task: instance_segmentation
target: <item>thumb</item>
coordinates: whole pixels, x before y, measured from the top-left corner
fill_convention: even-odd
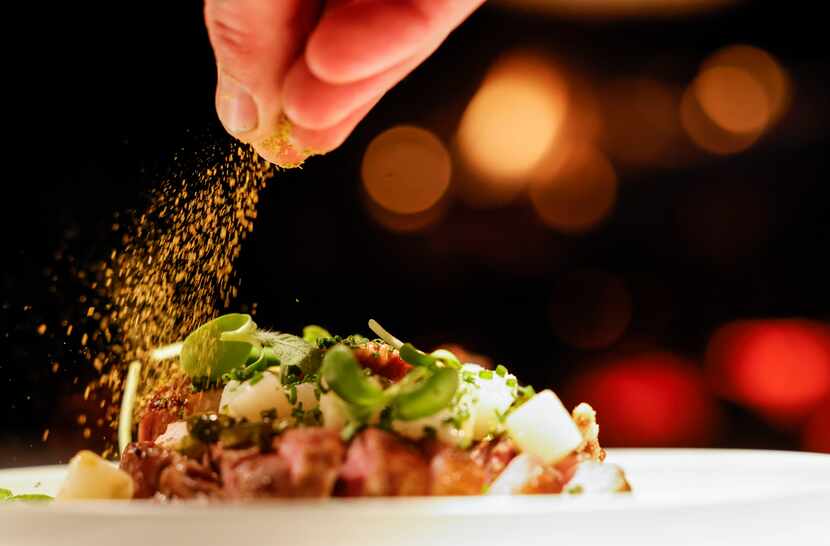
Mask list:
[[[301,45],[317,18],[319,6],[317,1],[302,0],[205,0],[204,14],[210,40],[216,57],[218,72],[216,103],[218,116],[228,132],[246,142],[255,142],[269,137],[276,132],[280,122],[282,108],[280,92],[286,69],[301,52]]]

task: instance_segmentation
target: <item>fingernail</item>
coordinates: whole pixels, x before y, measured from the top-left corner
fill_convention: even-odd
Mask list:
[[[218,79],[218,92],[217,109],[219,117],[228,131],[235,134],[247,133],[257,128],[258,124],[258,116],[257,107],[252,97],[235,79],[220,71]]]

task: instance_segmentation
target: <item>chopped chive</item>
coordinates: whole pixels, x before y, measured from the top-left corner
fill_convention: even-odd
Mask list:
[[[504,377],[508,372],[507,368],[500,364],[495,368],[495,373],[500,377]]]
[[[507,386],[512,388],[517,386],[517,380],[514,378],[508,378],[505,383],[506,383]]]
[[[493,379],[494,373],[493,375],[493,371],[489,370],[480,370],[478,374],[481,379],[489,380]]]

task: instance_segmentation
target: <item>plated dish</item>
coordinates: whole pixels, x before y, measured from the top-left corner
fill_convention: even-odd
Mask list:
[[[193,331],[182,343],[156,351],[155,358],[177,358],[182,372],[156,384],[136,407],[138,363],[132,364],[126,385],[119,428],[121,455],[118,469],[88,451],[80,453],[69,464],[67,478],[58,493],[58,500],[101,499],[129,499],[235,501],[274,498],[364,497],[624,493],[631,489],[621,467],[605,462],[595,411],[585,402],[568,411],[552,390],[538,392],[520,383],[503,364],[491,369],[462,360],[444,348],[427,354],[391,335],[374,320],[369,323],[374,340],[361,335],[335,336],[318,326],[305,327],[302,336],[261,330],[249,315],[233,314],[221,316]]]

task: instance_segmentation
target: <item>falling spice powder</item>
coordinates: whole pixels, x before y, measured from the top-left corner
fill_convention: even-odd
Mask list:
[[[149,350],[178,341],[199,325],[216,316],[235,297],[238,284],[234,264],[240,253],[242,242],[253,228],[259,194],[272,174],[272,167],[248,147],[234,146],[233,150],[189,176],[181,176],[167,181],[152,192],[149,206],[126,225],[122,218],[114,229],[124,232],[120,247],[112,251],[107,259],[78,275],[87,285],[93,295],[85,315],[96,325],[84,338],[84,353],[101,375],[87,386],[85,398],[106,400],[106,426],[115,429],[122,382],[128,362],[144,360],[138,408],[146,403],[153,383],[176,380],[180,372],[176,361],[148,362]]]

